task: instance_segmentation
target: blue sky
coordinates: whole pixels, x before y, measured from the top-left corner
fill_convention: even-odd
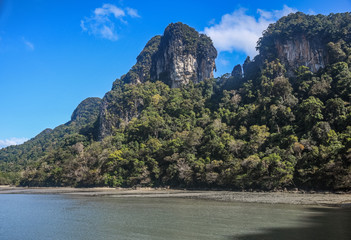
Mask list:
[[[318,0],[307,1],[297,0],[275,1],[224,1],[188,0],[166,1],[124,0],[92,0],[88,1],[78,0],[0,0],[0,148],[8,145],[22,142],[33,137],[46,128],[53,128],[70,120],[71,113],[80,102],[88,97],[102,97],[111,87],[113,81],[126,73],[135,62],[137,56],[149,39],[155,35],[162,34],[166,26],[172,22],[183,22],[211,36],[219,52],[216,77],[231,71],[234,65],[242,63],[247,55],[255,56],[254,45],[261,32],[267,25],[280,17],[293,11],[300,11],[311,14],[324,14],[351,11],[351,0],[330,1]]]

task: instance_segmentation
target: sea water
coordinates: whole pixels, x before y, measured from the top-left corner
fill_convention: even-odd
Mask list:
[[[298,240],[309,239],[351,239],[351,213],[350,209],[315,207],[281,204],[262,204],[223,202],[206,200],[173,198],[152,198],[148,197],[120,198],[105,196],[88,197],[67,195],[1,194],[0,199],[0,239],[17,240],[17,239],[50,240],[60,239],[65,240],[113,239],[140,240],[176,239],[180,240],[195,239],[236,239],[240,240],[277,239],[294,239]]]

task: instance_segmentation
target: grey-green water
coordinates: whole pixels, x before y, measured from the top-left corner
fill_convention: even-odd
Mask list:
[[[256,240],[261,239],[351,239],[351,223],[350,210],[346,209],[320,208],[315,208],[287,205],[252,204],[246,203],[230,203],[190,199],[154,198],[124,198],[102,197],[75,197],[64,195],[5,195],[0,195],[0,239],[33,239],[38,240],[45,239],[85,239],[153,239],[183,239],[237,239],[241,240],[248,239]]]

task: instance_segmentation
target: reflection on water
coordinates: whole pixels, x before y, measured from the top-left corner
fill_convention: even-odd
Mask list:
[[[349,239],[350,233],[349,227],[351,222],[349,209],[311,208],[299,206],[238,203],[229,203],[188,199],[124,198],[102,197],[76,197],[61,195],[0,195],[0,239],[119,239],[128,239],[132,240],[141,239],[183,239],[236,239],[240,240],[249,239]]]

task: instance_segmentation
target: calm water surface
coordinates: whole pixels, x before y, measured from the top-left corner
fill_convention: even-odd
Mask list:
[[[351,211],[347,209],[323,208],[314,208],[299,206],[240,203],[229,203],[201,200],[169,198],[124,198],[102,197],[76,197],[64,195],[5,195],[0,195],[0,239],[14,240],[19,239],[60,239],[64,240],[71,239],[125,239],[129,240],[142,239],[177,239],[181,240],[194,239],[234,239],[243,240],[274,239],[351,239]]]

